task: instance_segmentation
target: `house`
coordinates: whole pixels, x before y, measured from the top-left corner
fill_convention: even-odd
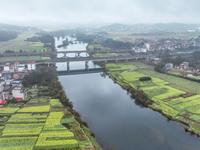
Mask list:
[[[15,62],[15,63],[13,67],[14,71],[17,71],[19,66],[19,62]]]
[[[2,100],[7,100],[11,98],[10,92],[11,90],[11,85],[9,84],[4,84],[4,89],[2,93]]]
[[[0,81],[0,93],[3,92],[5,83],[5,81]]]
[[[184,62],[180,64],[179,67],[180,70],[187,70],[189,67],[189,63],[188,62]]]
[[[36,70],[36,64],[34,63],[28,63],[27,65],[27,69],[30,70]]]
[[[10,64],[8,62],[3,68],[4,71],[10,71],[11,69]]]
[[[165,70],[172,70],[173,68],[173,64],[171,63],[166,63],[165,66]]]
[[[18,67],[18,71],[22,72],[25,71],[25,64],[19,64]]]
[[[24,85],[20,84],[16,86],[12,89],[12,97],[16,98],[16,100],[21,101],[19,100],[24,100],[27,96],[27,90],[23,88],[23,86]]]

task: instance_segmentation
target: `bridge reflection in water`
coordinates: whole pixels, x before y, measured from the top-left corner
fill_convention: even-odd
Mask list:
[[[90,69],[80,69],[74,70],[60,71],[56,71],[58,72],[58,76],[70,75],[85,74],[98,73],[103,71],[103,69],[101,68],[92,68]]]

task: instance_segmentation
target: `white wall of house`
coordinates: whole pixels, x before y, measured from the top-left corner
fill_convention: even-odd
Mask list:
[[[12,97],[16,98],[20,98],[25,99],[27,96],[27,92],[23,91],[20,90],[22,89],[13,89],[12,92]]]
[[[29,63],[31,64],[27,64],[27,69],[30,70],[36,70],[36,64],[34,63]]]
[[[25,71],[25,65],[24,64],[20,64],[18,67],[18,71]]]
[[[10,66],[4,66],[4,71],[10,71]]]
[[[2,91],[3,93],[4,87],[5,82],[1,82],[0,85],[0,94]]]

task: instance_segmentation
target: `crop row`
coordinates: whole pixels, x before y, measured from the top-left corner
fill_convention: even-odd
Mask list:
[[[0,149],[3,150],[12,150],[10,149],[15,150],[32,150],[37,140],[37,137],[11,137],[7,138],[0,138]]]
[[[50,106],[49,105],[46,105],[42,106],[38,106],[28,107],[24,107],[17,112],[29,113],[33,113],[31,112],[35,113],[48,112],[50,111]]]
[[[172,105],[179,104],[192,101],[195,100],[200,100],[200,95],[193,95],[195,96],[186,97],[188,98],[179,97],[175,99],[173,99],[169,101],[168,100],[168,104]]]
[[[120,70],[121,71],[126,70],[130,70],[136,68],[136,67],[131,64],[126,65],[128,64],[118,64],[108,63],[110,64],[106,64],[106,68],[107,68],[111,71],[116,71]]]
[[[158,95],[152,98],[152,100],[157,101],[165,100],[169,98],[176,97],[181,95],[186,94],[186,92],[173,88],[169,86],[162,86],[167,89],[168,89],[168,92],[160,95]]]
[[[14,113],[19,110],[19,107],[2,107],[4,108],[0,108],[0,114],[3,115],[10,115]]]
[[[38,114],[34,114],[34,115],[29,113],[21,114],[22,113],[18,113],[13,115],[12,115],[10,119],[9,118],[8,123],[36,123],[45,122],[47,117],[47,114],[41,114],[43,115]]]
[[[18,136],[33,135],[39,135],[42,130],[44,124],[38,123],[36,124],[6,124],[6,126],[4,130],[3,131],[3,136]]]
[[[35,149],[70,149],[77,148],[79,147],[79,143],[74,138],[74,134],[63,126],[60,123],[63,116],[64,115],[63,112],[50,112],[43,129],[41,133],[35,146]]]

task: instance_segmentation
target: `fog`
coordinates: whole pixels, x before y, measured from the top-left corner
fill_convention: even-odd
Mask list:
[[[126,24],[147,23],[169,23],[173,22],[184,23],[200,23],[200,8],[199,10],[200,1],[198,0],[136,0],[0,0],[0,23],[16,24],[25,25],[56,25],[79,24],[99,24],[122,23]]]

